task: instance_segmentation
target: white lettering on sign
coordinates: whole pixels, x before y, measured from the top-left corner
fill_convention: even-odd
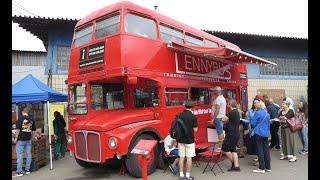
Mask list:
[[[176,54],[175,58],[176,62],[176,72],[182,74],[187,74],[200,76],[216,78],[219,79],[230,80],[232,75],[231,71],[233,67],[233,65],[231,64],[225,63],[218,60],[217,61],[200,57],[187,54],[177,53]]]
[[[191,71],[192,69],[193,68],[188,65],[189,63],[191,65],[192,64],[191,61],[191,59],[192,61],[191,56],[187,55],[185,55],[185,69],[186,69]]]
[[[211,114],[211,109],[199,109],[195,110],[192,110],[192,112],[195,116],[196,115]]]

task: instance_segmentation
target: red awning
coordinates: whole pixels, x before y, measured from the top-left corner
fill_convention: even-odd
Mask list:
[[[168,48],[177,51],[194,55],[204,57],[208,59],[212,59],[216,60],[230,63],[234,64],[239,63],[249,63],[262,64],[260,65],[266,64],[277,65],[277,64],[262,58],[256,56],[245,52],[234,48],[229,46],[223,47],[219,47],[215,48],[205,47],[186,45],[178,44],[174,42],[172,42],[168,44]]]

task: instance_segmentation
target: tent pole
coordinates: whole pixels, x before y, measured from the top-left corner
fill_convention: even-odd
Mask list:
[[[52,147],[51,142],[52,144],[51,139],[51,134],[50,123],[51,125],[50,120],[50,112],[49,105],[49,101],[47,101],[47,118],[48,124],[49,138],[49,143],[50,157],[50,170],[52,170]]]
[[[19,111],[18,104],[15,105],[16,113],[16,118],[18,121],[19,115],[18,117]]]

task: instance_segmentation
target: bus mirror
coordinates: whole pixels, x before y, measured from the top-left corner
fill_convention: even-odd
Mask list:
[[[138,80],[137,81],[137,77],[128,77],[127,79],[127,83],[131,85],[136,85]]]

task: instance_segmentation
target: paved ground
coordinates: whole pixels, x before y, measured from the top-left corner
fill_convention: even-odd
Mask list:
[[[264,174],[256,174],[251,172],[255,167],[251,163],[254,156],[247,156],[244,158],[240,159],[241,172],[229,172],[225,171],[230,167],[229,162],[226,161],[221,163],[222,168],[226,173],[218,173],[215,178],[214,175],[209,169],[204,175],[202,172],[205,164],[202,163],[200,167],[193,166],[192,174],[196,179],[207,180],[212,179],[221,180],[219,179],[228,180],[234,179],[241,180],[265,180],[269,179],[276,180],[308,180],[308,156],[298,156],[298,161],[294,163],[290,163],[287,161],[282,161],[278,159],[281,152],[273,151],[271,153],[271,162],[272,172]],[[16,177],[12,179],[31,180],[89,180],[112,179],[137,179],[127,175],[119,175],[119,169],[112,169],[103,167],[97,168],[85,169],[79,166],[71,156],[67,156],[64,158],[53,162],[53,170],[49,169],[49,164],[41,168],[37,171],[33,172],[29,175],[25,175],[22,177]],[[171,180],[178,179],[174,175],[169,172],[163,173],[163,171],[158,169],[156,172],[149,176],[149,179],[154,180],[166,179]]]

